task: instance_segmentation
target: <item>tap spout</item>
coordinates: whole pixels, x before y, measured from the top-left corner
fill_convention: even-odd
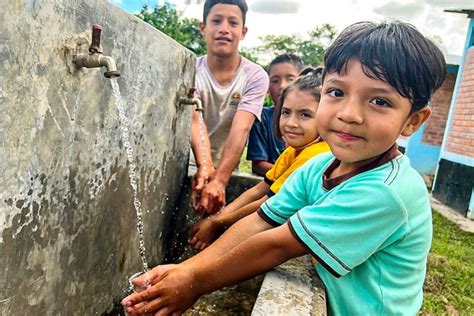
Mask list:
[[[84,54],[74,55],[73,61],[78,67],[95,68],[105,67],[107,71],[103,74],[106,78],[119,77],[120,73],[117,69],[115,60],[111,57],[98,53],[92,53],[88,54]]]
[[[196,111],[201,112],[205,111],[204,110],[200,98],[195,96],[197,89],[193,87],[193,88],[190,89],[186,97],[181,97],[179,100],[179,104],[182,105],[196,105]]]
[[[89,48],[89,54],[80,54],[73,56],[73,63],[79,67],[94,68],[106,67],[106,71],[103,75],[107,78],[119,77],[121,74],[117,69],[115,60],[112,57],[103,55],[102,47],[100,43],[100,39],[102,28],[99,24],[94,24],[92,28],[92,41]]]

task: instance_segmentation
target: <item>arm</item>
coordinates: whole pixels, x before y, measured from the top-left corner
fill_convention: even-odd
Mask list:
[[[243,206],[229,213],[224,213],[222,212],[202,220],[191,228],[190,236],[188,241],[193,248],[202,250],[214,241],[218,235],[234,224],[234,223],[258,210],[262,203],[268,199],[267,195],[261,196],[261,198]]]
[[[252,172],[261,176],[265,176],[266,172],[272,168],[274,164],[264,160],[253,160],[252,163]]]
[[[150,312],[182,313],[188,308],[202,295],[231,284],[247,279],[270,269],[291,258],[300,256],[306,253],[305,249],[292,234],[286,224],[277,228],[273,228],[257,215],[253,214],[232,226],[219,240],[201,253],[179,265],[173,266],[158,278],[154,278],[157,282],[145,291],[133,294],[124,299],[123,303],[132,314]]]
[[[252,113],[245,111],[237,111],[233,120],[229,135],[226,142],[220,162],[215,172],[208,183],[201,192],[201,198],[199,202],[199,209],[208,213],[214,213],[220,209],[225,203],[225,188],[232,173],[239,161],[250,130],[255,119],[255,117]]]
[[[198,200],[204,185],[208,182],[210,175],[214,172],[214,168],[210,151],[210,143],[206,124],[200,118],[201,113],[194,110],[193,113],[191,135],[191,144],[197,167],[197,171],[192,182],[192,205],[196,212],[198,208],[196,200]]]

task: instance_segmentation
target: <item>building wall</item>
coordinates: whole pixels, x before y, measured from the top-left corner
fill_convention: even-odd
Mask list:
[[[431,101],[432,113],[426,124],[422,140],[423,143],[439,147],[441,146],[445,131],[452,97],[456,78],[457,72],[449,72],[443,84],[437,92],[433,96]]]
[[[457,94],[457,99],[453,114],[451,126],[449,132],[445,151],[471,158],[474,158],[474,47],[472,47],[467,50],[462,75]]]
[[[105,53],[115,58],[122,75],[118,80],[129,125],[130,138],[137,166],[139,197],[143,210],[145,243],[148,261],[156,263],[164,259],[167,244],[164,237],[169,229],[186,177],[190,143],[191,108],[178,106],[178,100],[194,82],[195,58],[193,54],[149,25],[103,0],[0,0],[0,315],[103,315],[110,312],[115,302],[123,298],[127,277],[142,269],[138,246],[136,219],[129,176],[129,168],[123,143],[110,81],[103,76],[104,69],[77,69],[72,62],[73,54],[88,53],[92,24],[102,24],[102,45]]]

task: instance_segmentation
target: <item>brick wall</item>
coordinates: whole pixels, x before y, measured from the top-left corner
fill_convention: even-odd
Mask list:
[[[467,52],[462,76],[458,92],[457,99],[452,119],[452,125],[449,131],[448,139],[446,147],[446,151],[471,158],[474,158],[474,47],[471,47]]]
[[[422,138],[422,143],[440,147],[443,139],[448,116],[455,83],[456,79],[457,73],[449,73],[442,85],[433,96],[431,102],[432,113],[426,125]]]

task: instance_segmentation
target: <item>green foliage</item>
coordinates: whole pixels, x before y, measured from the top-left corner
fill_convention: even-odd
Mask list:
[[[310,39],[302,39],[294,35],[268,35],[260,39],[262,40],[263,44],[256,48],[256,52],[263,52],[268,53],[274,56],[285,53],[292,53],[301,57],[305,65],[317,66],[323,64],[323,54],[325,49],[334,38],[336,33],[335,27],[329,24],[323,24],[316,27],[308,33]]]
[[[426,280],[424,286],[424,302],[420,315],[474,315],[474,300],[471,295],[474,291],[474,255],[474,234],[460,230],[457,226],[437,213],[433,211],[433,239],[432,248],[428,260],[428,268]]]
[[[200,33],[198,26],[199,20],[191,18],[182,17],[182,13],[177,11],[173,5],[165,1],[165,4],[161,6],[156,6],[154,10],[149,10],[147,6],[145,5],[137,16],[138,17],[172,38],[182,45],[194,52],[198,56],[206,54],[206,44]]]

